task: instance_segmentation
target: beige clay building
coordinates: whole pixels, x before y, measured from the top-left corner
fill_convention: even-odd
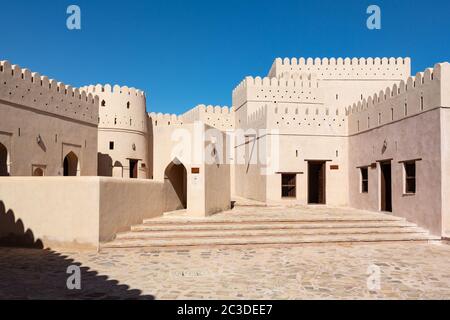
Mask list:
[[[232,108],[200,105],[181,115],[149,113],[146,94],[133,88],[107,85],[91,85],[77,89],[3,61],[0,65],[0,176],[0,203],[46,244],[54,245],[97,248],[99,243],[112,240],[116,234],[145,219],[160,216],[167,211],[182,210],[189,217],[205,217],[230,208],[232,197],[252,199],[270,205],[323,205],[385,212],[408,220],[441,237],[450,237],[450,203],[445,194],[450,190],[450,113],[450,64],[442,63],[411,77],[410,58],[312,59],[275,59],[266,77],[247,77],[232,91]],[[0,238],[12,230],[0,226]]]

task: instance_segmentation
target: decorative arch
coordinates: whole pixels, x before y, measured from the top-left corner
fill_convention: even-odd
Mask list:
[[[63,161],[63,175],[66,176],[78,176],[79,174],[79,161],[77,155],[71,151],[66,156]]]
[[[165,180],[173,190],[179,200],[179,204],[178,209],[187,209],[187,169],[178,159],[174,159],[165,169]]]
[[[9,154],[7,149],[4,145],[0,143],[0,176],[8,176],[10,175],[9,170],[9,162],[10,164],[9,158]]]

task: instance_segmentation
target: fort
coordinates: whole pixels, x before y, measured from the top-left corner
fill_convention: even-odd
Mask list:
[[[450,191],[450,149],[446,143],[450,135],[450,64],[445,62],[412,76],[410,58],[276,58],[266,76],[247,76],[232,90],[230,107],[200,104],[180,115],[149,112],[148,98],[143,91],[125,86],[96,84],[75,88],[5,61],[0,62],[0,177],[0,198],[47,246],[81,247],[98,248],[101,243],[113,240],[116,235],[145,220],[176,211],[193,218],[207,217],[231,208],[233,198],[245,198],[268,205],[312,206],[317,205],[353,208],[387,213],[414,223],[440,238],[448,238],[450,233],[450,200],[444,195]],[[0,239],[11,231],[0,229]]]

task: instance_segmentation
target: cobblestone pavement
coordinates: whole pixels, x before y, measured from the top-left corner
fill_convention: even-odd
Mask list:
[[[194,249],[190,250],[154,251],[146,249],[113,249],[95,253],[58,253],[46,250],[10,249],[0,249],[0,299],[28,298],[33,299],[154,299],[369,299],[450,299],[450,246],[445,244],[407,243],[381,243],[375,244],[341,245],[327,245],[275,248]],[[82,265],[82,288],[79,292],[66,289],[67,267],[72,264]],[[369,273],[374,264],[380,268],[380,290],[369,291],[367,284],[375,285]]]

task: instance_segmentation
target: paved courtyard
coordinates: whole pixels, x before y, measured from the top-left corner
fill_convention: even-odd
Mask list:
[[[0,248],[0,299],[184,299],[405,299],[450,299],[450,246],[445,244],[409,243],[383,243],[379,244],[336,245],[312,245],[278,248],[263,248],[205,249],[158,251],[146,249],[109,249],[99,253],[58,253],[46,250]],[[67,267],[74,264],[82,265],[81,291],[71,291],[66,288]],[[380,268],[380,289],[377,291],[376,266]]]

